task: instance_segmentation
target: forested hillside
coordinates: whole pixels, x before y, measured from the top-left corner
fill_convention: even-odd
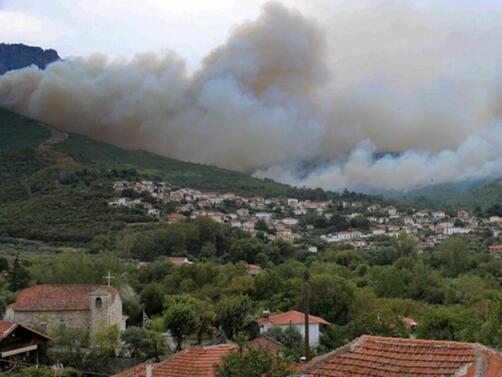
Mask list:
[[[290,196],[317,199],[339,195],[321,190],[298,189],[266,179],[257,179],[245,174],[203,165],[178,161],[141,151],[125,150],[78,135],[64,135],[48,128],[33,120],[15,114],[0,108],[0,235],[54,242],[86,243],[99,235],[120,231],[128,224],[152,222],[142,211],[111,208],[107,204],[113,195],[113,181],[119,179],[141,179],[164,180],[175,186],[220,192],[231,192],[246,196]]]

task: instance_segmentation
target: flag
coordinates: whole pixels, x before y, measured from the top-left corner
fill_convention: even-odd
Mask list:
[[[144,328],[148,327],[150,320],[146,313],[145,312],[144,310],[143,312],[143,328]]]

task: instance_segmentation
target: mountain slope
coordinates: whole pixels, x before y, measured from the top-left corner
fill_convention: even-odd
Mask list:
[[[496,179],[489,179],[456,183],[449,183],[438,185],[430,186],[404,194],[394,193],[388,196],[400,198],[407,202],[420,207],[455,208],[466,208],[473,209],[477,207],[486,209],[496,204],[502,204],[502,178]]]
[[[108,201],[114,197],[113,181],[117,179],[156,179],[167,181],[173,185],[211,191],[225,192],[230,191],[245,196],[293,196],[314,198],[319,195],[328,195],[321,190],[310,190],[298,189],[269,180],[262,180],[240,173],[208,166],[183,162],[141,151],[127,150],[74,134],[67,135],[44,126],[38,122],[0,108],[0,243],[3,236],[70,244],[89,242],[99,235],[115,233],[123,229],[130,223],[147,223],[152,220],[145,215],[144,211],[109,208]]]
[[[0,75],[10,70],[23,68],[31,65],[35,65],[42,69],[43,69],[49,64],[60,59],[57,52],[55,50],[49,49],[45,50],[39,47],[34,47],[21,44],[8,44],[0,43]]]

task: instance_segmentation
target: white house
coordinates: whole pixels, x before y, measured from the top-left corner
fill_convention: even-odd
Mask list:
[[[292,327],[299,331],[305,337],[305,314],[297,311],[290,311],[273,315],[268,312],[264,312],[261,318],[257,321],[260,327],[260,334],[265,334],[270,329],[274,327],[278,327],[284,330],[290,327]],[[329,327],[330,323],[320,317],[309,315],[309,343],[311,347],[315,347],[319,345],[320,331],[320,326],[325,325]]]
[[[272,213],[263,212],[259,212],[255,214],[255,216],[257,220],[261,220],[268,224],[269,223],[271,222],[272,218]]]

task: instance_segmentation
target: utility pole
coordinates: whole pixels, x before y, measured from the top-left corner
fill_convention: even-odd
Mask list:
[[[304,333],[304,349],[306,361],[308,361],[311,359],[310,352],[309,320],[310,310],[310,276],[308,271],[305,271],[304,277],[303,292],[304,298],[303,296],[304,302],[304,326],[305,324]]]

